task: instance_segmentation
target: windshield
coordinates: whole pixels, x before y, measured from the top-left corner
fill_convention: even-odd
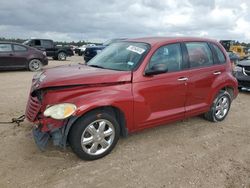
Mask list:
[[[134,68],[138,66],[141,60],[146,54],[148,51],[150,46],[149,45],[145,43],[131,42],[118,42],[120,43],[115,43],[111,45],[104,49],[101,53],[96,56],[91,60],[88,63],[89,66],[97,67],[107,69],[117,70],[124,71],[130,71],[134,69]]]
[[[115,42],[115,39],[111,39],[106,41],[102,44],[105,46],[107,46]]]
[[[31,40],[27,40],[22,43],[25,45],[27,45],[30,41]]]
[[[118,38],[120,39],[116,38],[118,39],[111,39],[104,42],[103,45],[106,46],[111,45],[113,43],[120,42],[126,39],[124,38]]]

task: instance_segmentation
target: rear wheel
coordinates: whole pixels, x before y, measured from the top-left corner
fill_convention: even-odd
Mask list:
[[[31,71],[35,71],[33,72],[38,71],[42,69],[42,64],[40,60],[38,59],[34,59],[30,60],[30,61],[28,65],[28,69]]]
[[[70,131],[69,136],[69,142],[72,149],[76,154],[78,156],[82,159],[87,160],[93,160],[101,158],[110,153],[115,146],[119,138],[120,128],[114,116],[108,113],[99,111],[94,111],[84,116],[78,120],[73,126]]]
[[[59,52],[58,55],[58,60],[65,61],[67,56],[65,52]]]
[[[215,122],[224,120],[228,113],[230,109],[231,103],[231,98],[230,94],[226,91],[221,91],[215,99],[210,109],[206,114],[205,112],[205,118],[210,121]]]

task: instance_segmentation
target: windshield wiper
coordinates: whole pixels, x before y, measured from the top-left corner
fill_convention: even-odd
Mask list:
[[[99,65],[87,65],[89,66],[97,68],[105,69],[105,68]]]

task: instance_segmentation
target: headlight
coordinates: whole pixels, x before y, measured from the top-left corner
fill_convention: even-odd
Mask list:
[[[46,56],[46,51],[43,51],[43,55]]]
[[[43,114],[44,114],[45,117],[50,117],[54,119],[61,120],[66,118],[72,115],[76,110],[77,109],[75,105],[70,103],[61,103],[63,104],[59,104],[51,106],[46,109]]]
[[[33,76],[33,81],[37,81],[41,82],[46,78],[46,74],[45,76],[44,72],[40,72],[36,74]]]

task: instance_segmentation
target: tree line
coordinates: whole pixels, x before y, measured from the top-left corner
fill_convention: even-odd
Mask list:
[[[61,42],[55,41],[53,42],[57,45],[61,45],[65,46],[67,45],[80,46],[85,45],[90,43],[91,42],[87,42],[83,40],[81,41],[74,42],[76,41],[66,42],[67,41]],[[22,43],[27,40],[29,39],[12,38],[10,38],[0,37],[0,41],[14,42],[18,43]],[[93,43],[96,44],[101,44],[99,43]]]

